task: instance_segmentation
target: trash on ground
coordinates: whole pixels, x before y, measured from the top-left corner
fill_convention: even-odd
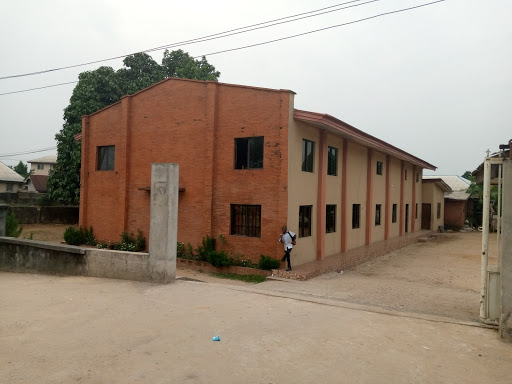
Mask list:
[[[216,335],[218,336],[214,336],[212,339],[212,341],[220,341],[220,336]]]

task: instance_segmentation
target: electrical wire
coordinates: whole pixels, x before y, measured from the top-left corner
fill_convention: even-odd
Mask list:
[[[57,149],[57,148],[55,145],[54,147],[50,147],[46,148],[20,152],[5,154],[0,154],[0,158],[8,157],[13,156],[17,156],[30,154],[44,152]]]
[[[169,44],[137,52],[89,62],[56,68],[21,74],[0,77],[0,80],[30,76],[69,69],[118,59],[139,53],[152,52],[168,48],[174,48],[180,46],[198,43],[218,39],[269,27],[286,23],[297,21],[306,18],[314,17],[350,8],[383,0],[373,0],[337,9],[332,9],[344,5],[356,2],[360,2],[363,0],[352,0],[350,1],[311,11],[272,20],[234,29],[197,38]],[[331,9],[329,12],[324,10]],[[309,14],[317,13],[313,15]],[[320,11],[325,11],[320,13]]]
[[[269,44],[302,36],[348,25],[354,24],[388,15],[395,14],[412,10],[428,6],[447,1],[448,0],[439,0],[422,4],[415,6],[392,11],[386,12],[360,19],[352,21],[310,31],[267,41],[239,47],[222,50],[194,57],[195,58],[206,56],[210,56],[254,47]],[[36,90],[59,86],[69,84],[77,83],[77,81],[69,82],[57,84],[34,88],[4,93],[0,93],[0,96],[17,93],[21,93]]]

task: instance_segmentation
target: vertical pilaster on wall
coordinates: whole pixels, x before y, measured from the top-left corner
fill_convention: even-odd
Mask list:
[[[411,233],[415,232],[416,214],[417,216],[416,203],[416,175],[417,167],[413,165],[412,180],[411,178],[412,186],[412,196],[411,217]]]
[[[342,171],[341,210],[341,252],[346,252],[347,250],[347,194],[347,160],[348,142],[346,138],[344,138],[343,141],[342,166]]]
[[[294,113],[294,94],[289,91],[282,90],[280,93],[280,114],[279,137],[279,148],[281,160],[280,164],[278,188],[278,200],[277,217],[274,221],[275,233],[281,233],[281,227],[285,225],[289,226],[289,229],[293,231],[298,235],[298,222],[293,223],[293,225],[289,222],[288,201],[288,197],[289,191],[288,184],[289,160],[289,148],[294,144],[289,142],[290,138],[289,130],[294,129],[293,111]],[[275,246],[275,253],[279,258],[282,253],[282,244],[276,241]]]
[[[317,259],[323,259],[325,256],[325,242],[326,220],[326,184],[327,162],[327,134],[325,130],[320,130],[319,149],[319,162],[318,175],[317,198]]]
[[[0,237],[6,236],[6,221],[8,205],[4,204],[0,204]]]
[[[151,180],[150,230],[149,241],[149,254],[148,267],[150,276],[153,281],[163,283],[174,282],[176,274],[176,254],[178,214],[179,172],[179,164],[152,163]]]
[[[82,122],[81,155],[80,187],[79,219],[79,226],[86,228],[88,227],[87,216],[87,209],[88,181],[88,177],[90,170],[90,164],[89,160],[90,156],[88,155],[89,147],[89,132],[90,120],[89,116],[82,116]]]
[[[400,221],[399,234],[401,237],[404,233],[405,215],[405,202],[404,198],[405,184],[405,164],[403,160],[401,162],[401,167],[400,188]]]
[[[208,158],[211,160],[205,164],[205,171],[206,179],[204,185],[205,191],[206,189],[204,204],[204,212],[207,213],[203,218],[203,227],[202,229],[203,235],[208,235],[215,238],[213,224],[213,213],[215,174],[215,140],[217,101],[217,84],[213,82],[208,82],[206,85],[206,91],[207,95],[206,100],[206,120],[207,130],[202,138],[204,146],[204,150],[208,152]]]
[[[121,233],[128,230],[127,226],[128,220],[129,177],[130,171],[129,167],[130,139],[130,122],[131,96],[124,96],[121,100],[121,121],[122,135],[120,141],[120,146],[119,151],[116,147],[115,171],[119,173],[119,206],[120,214],[119,227],[118,232]]]
[[[499,331],[500,337],[503,341],[512,342],[512,160],[505,159],[503,163],[503,183],[502,222],[502,240],[501,257],[500,280],[501,308],[499,326]]]
[[[385,189],[385,240],[389,240],[390,225],[392,213],[390,201],[391,201],[390,192],[390,165],[391,159],[390,155],[386,155],[386,170],[385,168],[386,175],[385,184],[386,182]]]
[[[365,238],[365,244],[369,245],[371,242],[372,222],[373,202],[373,164],[374,152],[372,148],[368,148],[367,155],[367,185],[366,208],[366,215]]]

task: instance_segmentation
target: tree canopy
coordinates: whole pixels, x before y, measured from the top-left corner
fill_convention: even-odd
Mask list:
[[[29,170],[28,169],[28,165],[23,163],[22,161],[18,161],[20,162],[15,166],[9,166],[9,168],[10,168],[16,172],[21,176],[25,178],[30,174]]]
[[[56,134],[57,148],[57,162],[54,169],[50,171],[47,186],[49,198],[64,204],[75,205],[79,204],[80,180],[81,145],[73,137],[81,131],[81,116],[90,114],[116,102],[126,95],[132,94],[169,77],[176,77],[192,79],[217,81],[220,75],[213,65],[209,64],[204,56],[200,60],[196,60],[183,50],[171,51],[166,50],[163,56],[162,63],[158,64],[153,58],[145,53],[140,53],[128,56],[123,61],[124,67],[116,71],[110,67],[103,66],[95,70],[80,73],[78,82],[73,91],[69,104],[64,110],[64,123],[62,129]]]

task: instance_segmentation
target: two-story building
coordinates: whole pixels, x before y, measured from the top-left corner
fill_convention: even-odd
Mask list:
[[[82,141],[80,219],[80,226],[93,226],[96,237],[102,240],[118,241],[122,231],[135,232],[139,229],[149,236],[150,179],[152,163],[179,163],[180,181],[178,224],[178,240],[197,246],[205,235],[216,238],[224,234],[228,248],[256,260],[263,254],[278,258],[282,253],[282,245],[277,242],[283,224],[299,235],[293,256],[295,265],[420,230],[422,193],[421,183],[423,169],[435,170],[433,165],[362,131],[332,116],[294,109],[294,92],[204,81],[170,78],[145,89],[93,114],[82,117],[82,132],[75,137]]]
[[[37,192],[44,193],[47,191],[46,184],[49,173],[51,169],[53,169],[56,163],[57,157],[56,155],[49,155],[47,156],[28,161],[30,164],[30,174],[26,181],[28,191],[33,192]]]

